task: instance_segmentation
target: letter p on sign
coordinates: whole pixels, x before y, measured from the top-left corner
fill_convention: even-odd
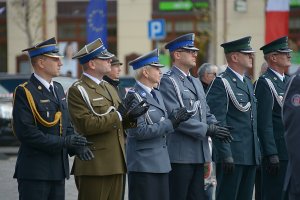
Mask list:
[[[150,20],[148,23],[148,35],[149,39],[155,40],[164,39],[166,35],[165,26],[165,20],[163,19],[156,19],[154,20]]]

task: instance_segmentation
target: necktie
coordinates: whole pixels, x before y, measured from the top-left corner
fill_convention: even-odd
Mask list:
[[[283,79],[283,83],[287,82],[286,81],[286,77],[284,75]]]
[[[157,103],[159,103],[159,102],[154,90],[150,90],[152,91],[150,92],[155,100],[156,100]]]
[[[51,93],[54,97],[56,97],[53,86],[51,84],[49,88],[49,89]]]

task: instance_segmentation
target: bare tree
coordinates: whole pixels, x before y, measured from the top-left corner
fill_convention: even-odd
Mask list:
[[[7,2],[9,2],[15,10],[15,14],[13,19],[14,21],[21,30],[26,34],[27,38],[28,46],[31,46],[36,42],[34,41],[42,39],[38,37],[43,25],[43,13],[41,12],[41,8],[43,1],[44,0],[11,0]]]

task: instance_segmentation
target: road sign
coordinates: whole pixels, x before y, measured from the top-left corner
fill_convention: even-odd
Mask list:
[[[166,36],[166,23],[164,19],[156,19],[148,21],[148,35],[149,39],[158,40],[164,39]]]
[[[167,1],[169,2],[159,2],[159,10],[166,11],[182,11],[180,10],[188,11],[193,9],[191,8],[208,8],[208,2],[194,2],[194,3],[190,1],[180,1],[176,2],[172,1]]]

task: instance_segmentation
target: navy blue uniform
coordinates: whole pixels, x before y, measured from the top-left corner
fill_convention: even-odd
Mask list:
[[[56,93],[56,97],[48,90],[33,74],[25,87],[30,91],[33,97],[36,108],[41,117],[47,121],[52,122],[57,111],[62,111],[62,133],[60,133],[60,128],[59,123],[51,127],[46,127],[39,123],[34,117],[26,96],[24,88],[18,86],[14,95],[13,120],[13,125],[14,131],[21,143],[15,169],[14,178],[18,178],[19,186],[20,199],[47,199],[53,197],[56,199],[64,199],[64,180],[69,177],[68,149],[63,147],[63,137],[75,133],[69,120],[65,95],[62,86],[58,83],[54,81],[54,88]],[[50,191],[44,191],[43,187],[49,187],[53,182],[56,187],[55,192],[59,194],[45,194]]]

